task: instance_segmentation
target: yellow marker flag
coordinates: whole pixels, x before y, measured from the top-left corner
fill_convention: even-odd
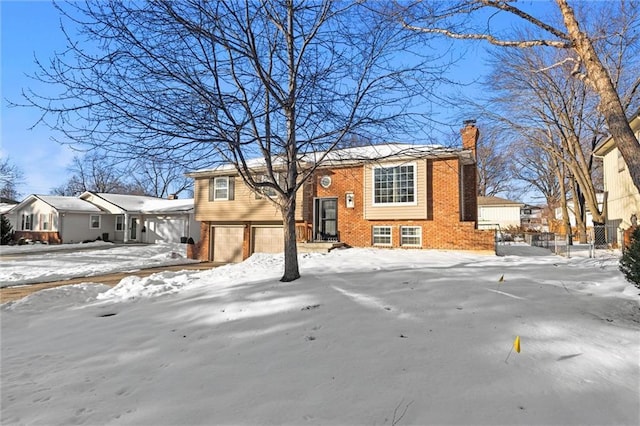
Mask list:
[[[513,347],[517,353],[520,353],[521,349],[520,342],[520,336],[516,336],[515,341],[514,339]]]

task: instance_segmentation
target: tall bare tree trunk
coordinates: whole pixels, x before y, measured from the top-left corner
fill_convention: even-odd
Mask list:
[[[556,0],[575,50],[580,57],[587,73],[588,83],[592,85],[600,97],[599,109],[605,118],[609,131],[616,143],[627,165],[635,186],[640,192],[640,147],[629,124],[618,94],[605,67],[599,58],[588,35],[581,31],[572,9],[568,4],[567,0]]]
[[[284,250],[285,266],[284,273],[280,281],[285,282],[294,281],[300,277],[297,254],[296,230],[295,229],[296,224],[295,217],[295,204],[296,198],[294,193],[292,197],[287,201],[292,204],[283,208],[282,208],[284,239]]]

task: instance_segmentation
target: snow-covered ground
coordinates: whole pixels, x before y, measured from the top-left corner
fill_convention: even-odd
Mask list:
[[[16,246],[0,246],[0,287],[34,283],[47,282],[78,277],[89,277],[113,272],[132,271],[152,267],[173,265],[196,262],[192,260],[186,259],[186,245],[177,243],[146,245],[116,245],[104,242],[93,242],[84,244],[72,244],[50,245],[40,244]]]
[[[205,271],[164,272],[144,278],[127,277],[115,288],[90,283],[41,291],[22,300],[1,306],[1,424],[90,425],[263,425],[267,424],[354,425],[524,424],[539,425],[636,425],[640,418],[640,314],[638,290],[626,282],[617,268],[617,256],[561,258],[538,251],[539,256],[493,256],[441,251],[352,249],[300,256],[302,279],[281,284],[282,260],[281,255],[254,255],[245,262]],[[521,352],[511,351],[515,337],[520,336]],[[56,269],[57,255],[48,254],[52,269]]]

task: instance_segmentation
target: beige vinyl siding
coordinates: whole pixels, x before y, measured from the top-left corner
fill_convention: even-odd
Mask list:
[[[412,160],[405,163],[392,162],[373,165],[366,165],[364,172],[364,218],[368,220],[387,219],[424,219],[427,217],[426,160]],[[412,203],[389,205],[373,205],[373,168],[377,166],[390,167],[403,164],[415,164],[415,174],[414,178],[417,182],[416,193],[415,192],[416,203]]]
[[[605,190],[608,191],[607,202],[607,206],[608,210],[607,215],[609,221],[622,220],[622,228],[627,228],[630,224],[630,217],[632,213],[640,212],[640,195],[631,178],[628,168],[625,166],[623,170],[619,170],[618,163],[618,149],[614,148],[604,156],[604,176]]]
[[[209,201],[209,177],[197,178],[195,181],[195,211],[196,221],[281,221],[282,217],[280,212],[274,204],[264,197],[257,199],[255,194],[245,185],[240,177],[236,176],[234,179],[234,200],[223,200]],[[303,192],[301,188],[297,195],[296,204],[296,220],[302,220],[303,210]]]

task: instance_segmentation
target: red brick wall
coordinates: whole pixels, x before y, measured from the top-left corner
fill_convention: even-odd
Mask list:
[[[210,248],[210,229],[211,227],[210,222],[204,222],[204,221],[200,223],[200,240],[194,244],[187,244],[187,258],[199,260],[206,261],[210,260],[210,256],[209,252]]]
[[[14,240],[17,241],[21,239],[21,238],[28,239],[35,241],[39,241],[46,242],[49,244],[59,244],[63,243],[59,233],[50,231],[24,231],[14,231]]]
[[[432,219],[418,218],[411,220],[365,220],[363,210],[364,170],[362,166],[325,170],[318,173],[316,181],[323,175],[328,174],[332,177],[332,185],[327,189],[317,185],[317,197],[338,197],[338,225],[340,241],[354,247],[372,247],[372,226],[392,226],[392,247],[400,247],[400,226],[422,226],[422,248],[480,250],[494,250],[494,239],[493,232],[475,230],[475,221],[465,222],[460,221],[459,167],[457,158],[435,159],[430,162],[432,172],[427,174],[432,178],[427,191],[432,193]],[[345,192],[354,192],[355,208],[346,208]]]

